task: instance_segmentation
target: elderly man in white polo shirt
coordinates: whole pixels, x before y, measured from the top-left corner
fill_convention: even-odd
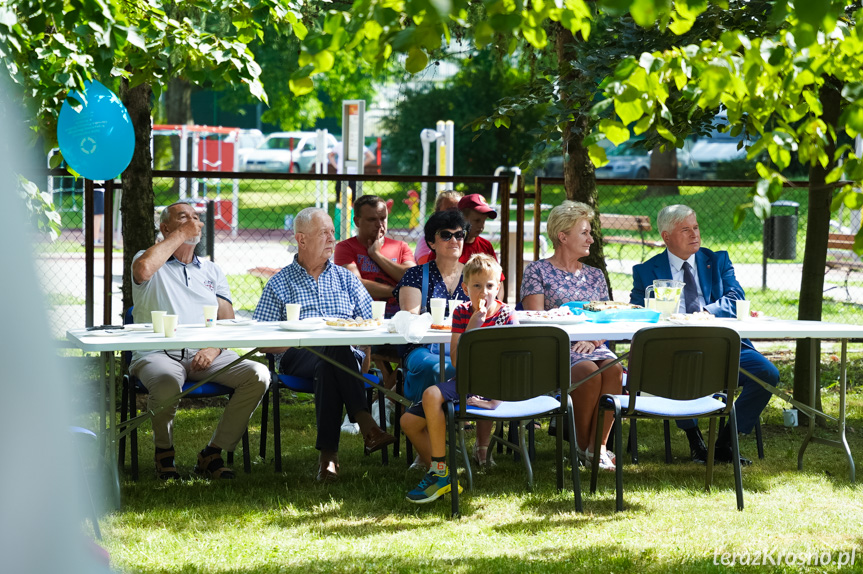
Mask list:
[[[203,305],[218,305],[218,319],[234,318],[230,292],[225,276],[219,267],[209,260],[199,259],[194,253],[195,245],[200,241],[202,225],[195,210],[187,203],[176,203],[163,210],[160,219],[160,229],[165,239],[144,251],[137,253],[132,264],[134,315],[135,322],[149,322],[152,310],[164,310],[177,315],[179,324],[204,324]],[[218,378],[220,384],[233,388],[234,392],[208,445],[199,452],[195,472],[213,478],[234,478],[234,472],[226,467],[221,456],[222,449],[232,452],[244,433],[250,418],[267,389],[270,378],[267,367],[257,362],[246,360],[236,364]],[[148,409],[180,393],[185,380],[199,381],[239,359],[235,352],[224,349],[207,348],[171,351],[135,352],[129,372],[140,379],[149,392]],[[177,408],[176,404],[154,415],[152,421],[155,450],[156,475],[162,480],[179,478],[174,462],[173,421]]]

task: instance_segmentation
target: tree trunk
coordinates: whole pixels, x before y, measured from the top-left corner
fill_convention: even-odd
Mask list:
[[[651,154],[650,161],[650,168],[649,177],[652,179],[677,179],[678,172],[677,149],[672,146],[668,146],[669,149],[663,151],[661,146],[654,149]],[[667,196],[672,195],[679,195],[679,190],[677,186],[667,186],[649,185],[642,196],[642,198]]]
[[[165,102],[166,122],[171,125],[193,125],[191,105],[192,83],[180,78],[172,78],[169,83],[165,96]],[[172,169],[181,170],[180,145],[180,137],[170,136],[170,142],[172,153]],[[187,149],[186,168],[188,170],[195,168],[190,163],[191,149]],[[175,194],[179,195],[180,178],[176,178],[173,184]]]
[[[825,179],[827,175],[834,167],[835,163],[831,161],[826,168],[817,163],[810,167],[809,181],[807,227],[798,312],[798,320],[820,320],[822,315],[823,290],[832,195],[832,186],[826,186]],[[809,354],[810,339],[797,341],[795,360],[794,379],[794,398],[806,404],[812,405],[809,389],[810,353]],[[835,127],[839,117],[841,101],[839,88],[833,83],[827,82],[821,89],[820,98],[824,111],[823,120],[829,125]],[[820,343],[816,355],[816,375],[818,380],[815,407],[820,409]],[[825,151],[828,158],[833,158],[835,149],[835,141],[831,141]],[[808,423],[808,417],[801,413],[800,414]]]
[[[580,112],[589,102],[574,101],[561,89],[561,101],[565,108],[573,113],[573,119],[565,124],[563,134],[564,163],[563,168],[567,199],[582,202],[592,207],[597,213],[591,227],[596,241],[592,244],[589,257],[583,262],[602,270],[609,288],[609,297],[613,297],[612,289],[605,262],[603,250],[603,237],[599,219],[598,196],[594,166],[583,143],[589,128],[588,117]],[[556,46],[561,80],[560,85],[564,86],[577,81],[580,73],[569,64],[576,58],[574,45],[577,41],[570,32],[556,23],[557,33],[557,41]]]
[[[147,249],[155,243],[154,200],[152,173],[152,160],[150,152],[151,120],[151,99],[152,91],[149,84],[141,84],[133,88],[129,88],[128,81],[124,79],[121,85],[121,97],[130,115],[135,133],[135,149],[130,163],[122,175],[122,191],[121,210],[123,221],[124,256],[123,277],[123,306],[124,312],[133,305],[131,287],[131,263],[134,256],[138,251]]]

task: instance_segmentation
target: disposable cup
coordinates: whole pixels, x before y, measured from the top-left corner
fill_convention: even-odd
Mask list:
[[[458,305],[462,303],[462,301],[457,299],[452,299],[448,301],[449,307],[449,312],[450,316],[452,316],[455,309]]]
[[[373,319],[378,320],[383,319],[385,314],[386,306],[386,301],[372,301],[372,313]]]
[[[203,305],[203,311],[205,323],[205,326],[209,328],[215,326],[217,317],[218,309],[218,305]]]
[[[443,298],[430,298],[430,308],[432,309],[440,307],[445,309],[447,305],[447,299]]]
[[[299,320],[302,304],[290,303],[285,305],[286,319],[288,321],[294,321]]]
[[[445,312],[445,307],[431,307],[432,325],[440,325],[444,324]]]
[[[794,427],[798,426],[798,411],[795,409],[787,409],[783,411],[784,427]]]
[[[164,331],[163,323],[163,319],[166,315],[168,311],[159,310],[151,311],[151,319],[153,326],[153,332],[155,333],[162,334]]]
[[[744,320],[749,318],[750,314],[750,302],[747,300],[736,300],[736,312],[738,320]]]
[[[163,318],[164,333],[166,338],[172,338],[176,336],[176,332],[178,320],[178,315],[174,314],[166,314]]]

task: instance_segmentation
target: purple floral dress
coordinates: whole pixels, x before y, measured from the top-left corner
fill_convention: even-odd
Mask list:
[[[573,301],[605,301],[609,299],[608,286],[600,269],[586,265],[578,272],[572,273],[556,268],[547,258],[532,263],[525,269],[521,291],[521,298],[531,295],[544,295],[544,310],[556,309],[565,303]],[[618,358],[603,344],[591,353],[583,354],[571,350],[571,366],[583,361],[599,361]]]

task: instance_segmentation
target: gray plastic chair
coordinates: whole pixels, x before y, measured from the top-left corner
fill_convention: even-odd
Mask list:
[[[733,403],[727,397],[733,397],[737,387],[740,352],[740,337],[734,330],[726,327],[700,326],[656,326],[642,329],[634,335],[631,343],[627,384],[629,395],[603,395],[600,400],[597,421],[597,436],[593,451],[598,453],[601,442],[601,431],[606,411],[613,411],[615,419],[615,444],[622,445],[622,419],[654,418],[659,419],[709,418],[708,458],[705,487],[708,491],[712,483],[717,418],[727,417],[731,432],[735,485],[738,509],[743,511],[743,495],[735,412]],[[618,456],[616,467],[616,510],[623,510],[622,483],[623,456]],[[591,494],[596,490],[599,457],[594,457],[591,473]],[[652,396],[638,396],[642,391]]]
[[[458,476],[457,455],[455,445],[459,444],[468,478],[469,488],[472,488],[472,474],[464,438],[464,422],[469,420],[518,421],[518,445],[492,434],[492,440],[501,442],[519,454],[526,467],[529,490],[533,485],[533,473],[525,439],[525,425],[536,418],[557,418],[560,429],[565,422],[569,429],[573,487],[576,511],[582,512],[582,506],[571,399],[566,392],[560,397],[560,390],[568,388],[570,381],[570,342],[567,333],[558,327],[525,325],[480,328],[466,332],[459,339],[456,370],[456,383],[460,404],[446,403],[449,444],[449,462],[452,480],[452,516],[459,514]],[[468,407],[466,401],[467,394],[475,394],[505,402],[493,410]],[[556,459],[557,489],[564,490],[563,432],[559,432],[556,441]]]

